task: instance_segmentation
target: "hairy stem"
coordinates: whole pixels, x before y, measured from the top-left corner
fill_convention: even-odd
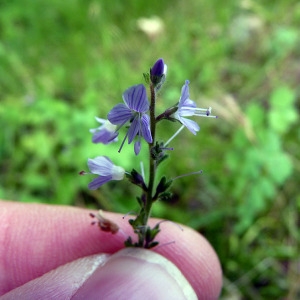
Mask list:
[[[156,164],[151,154],[151,150],[155,142],[156,120],[155,113],[155,109],[156,95],[154,87],[152,83],[150,85],[150,92],[151,96],[150,103],[150,127],[152,138],[152,143],[149,143],[149,174],[148,189],[146,195],[144,210],[144,216],[143,225],[147,226],[147,223],[150,215],[152,203],[153,191],[154,184],[155,180],[156,168]]]

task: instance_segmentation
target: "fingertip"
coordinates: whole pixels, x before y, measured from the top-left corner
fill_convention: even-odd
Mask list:
[[[164,256],[174,263],[178,267],[197,293],[198,299],[218,299],[222,288],[222,271],[218,256],[208,241],[204,237],[194,230],[188,227],[182,225],[182,230],[179,229],[170,222],[161,226],[160,240],[165,242],[166,246],[161,242],[156,251]],[[169,242],[174,241],[173,244]]]
[[[190,300],[197,299],[196,293],[178,268],[171,262],[163,256],[147,249],[135,248],[125,248],[111,255],[103,267],[99,268],[76,293],[71,299],[99,299],[99,295],[104,299],[183,299]]]

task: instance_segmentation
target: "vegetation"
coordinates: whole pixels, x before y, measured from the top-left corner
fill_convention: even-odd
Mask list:
[[[198,119],[202,130],[195,137],[187,131],[174,140],[174,147],[180,147],[163,166],[166,175],[172,177],[200,169],[204,171],[203,175],[178,179],[173,189],[174,194],[171,202],[160,202],[155,205],[152,215],[187,224],[205,235],[219,255],[224,273],[223,299],[295,299],[300,296],[299,279],[300,220],[299,169],[299,130],[300,22],[300,3],[292,0],[263,1],[245,0],[212,1],[198,0],[151,1],[57,0],[2,0],[0,6],[0,198],[28,202],[40,202],[100,208],[126,213],[135,207],[135,192],[124,182],[111,183],[96,191],[87,190],[88,178],[78,176],[78,172],[86,168],[87,158],[105,154],[107,148],[92,144],[89,129],[97,127],[94,116],[105,118],[111,107],[120,102],[122,92],[130,86],[143,81],[143,76],[160,56],[168,64],[167,87],[161,93],[160,101],[167,101],[171,105],[178,101],[181,87],[186,79],[190,80],[191,98],[202,107],[211,106],[220,119]],[[124,147],[121,159],[115,145],[115,154],[110,155],[112,160],[125,168],[135,163],[138,170],[139,164],[131,147]],[[171,136],[174,130],[173,124],[160,123],[166,127],[165,137]],[[114,198],[109,191],[114,188]]]

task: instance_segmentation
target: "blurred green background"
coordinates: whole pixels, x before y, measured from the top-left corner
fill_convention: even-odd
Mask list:
[[[64,0],[0,0],[0,198],[26,202],[38,202],[106,209],[126,213],[137,208],[135,197],[138,190],[128,185],[126,181],[110,183],[96,191],[88,191],[87,186],[91,176],[78,177],[78,172],[86,169],[87,158],[108,154],[115,163],[127,168],[139,168],[139,159],[134,156],[132,147],[125,145],[121,154],[117,153],[118,145],[103,146],[92,144],[89,129],[98,126],[93,116],[105,117],[112,106],[122,101],[121,94],[127,87],[143,82],[142,72],[147,72],[157,58],[163,57],[168,67],[167,81],[161,93],[157,106],[160,111],[178,101],[181,87],[186,79],[190,79],[190,94],[200,107],[212,106],[219,119],[197,118],[202,130],[195,136],[186,130],[173,141],[174,150],[170,159],[163,164],[162,172],[171,177],[201,169],[204,175],[178,179],[172,188],[174,195],[170,203],[158,202],[153,209],[153,216],[169,219],[189,225],[205,235],[219,255],[224,273],[224,286],[221,299],[295,299],[300,296],[299,269],[299,222],[300,199],[299,152],[300,131],[299,127],[300,31],[300,2],[291,0],[263,1],[205,0],[144,1]],[[180,124],[159,123],[159,137],[166,139],[172,135]]]

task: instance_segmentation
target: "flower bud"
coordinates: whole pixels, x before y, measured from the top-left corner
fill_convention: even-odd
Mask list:
[[[161,58],[159,59],[158,59],[150,70],[150,77],[151,81],[156,88],[157,89],[159,89],[161,87],[165,80],[166,75],[167,67],[164,63],[163,59]]]

